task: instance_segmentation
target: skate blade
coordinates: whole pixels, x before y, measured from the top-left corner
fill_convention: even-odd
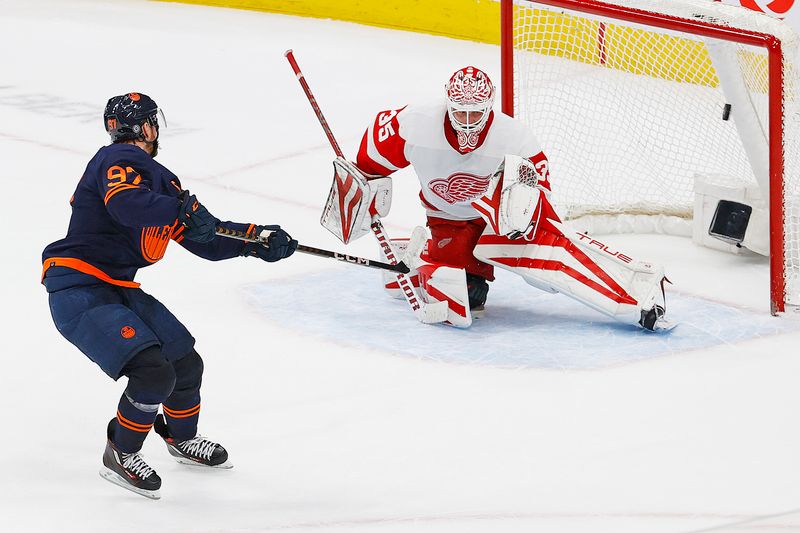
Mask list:
[[[671,331],[680,324],[677,322],[673,322],[667,319],[662,318],[657,320],[652,331],[655,333],[665,333]]]
[[[104,479],[116,485],[152,500],[156,500],[160,499],[160,490],[148,490],[135,487],[126,482],[121,476],[112,470],[104,466],[99,470],[99,475]]]
[[[225,469],[232,469],[234,465],[230,460],[225,461],[225,462],[218,465],[208,465],[191,460],[186,458],[173,455],[173,458],[180,464],[202,468]]]

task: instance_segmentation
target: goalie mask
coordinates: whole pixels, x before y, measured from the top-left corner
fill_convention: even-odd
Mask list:
[[[455,72],[446,85],[448,117],[451,125],[458,135],[460,145],[463,139],[467,145],[477,143],[477,137],[486,125],[492,109],[495,93],[495,89],[487,74],[472,66],[468,66]]]

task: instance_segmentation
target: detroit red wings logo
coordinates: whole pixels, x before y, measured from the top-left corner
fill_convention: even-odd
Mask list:
[[[485,192],[489,185],[491,179],[487,176],[479,176],[467,173],[455,173],[444,179],[440,179],[432,180],[428,185],[430,190],[450,204],[471,200],[479,196]]]
[[[468,104],[483,103],[493,97],[494,93],[494,88],[486,74],[480,70],[470,66],[457,71],[448,82],[447,89],[448,98],[452,101],[461,104]]]

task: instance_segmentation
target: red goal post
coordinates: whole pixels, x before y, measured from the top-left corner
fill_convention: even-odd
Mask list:
[[[640,113],[642,126],[633,126],[617,156],[624,160],[641,145],[676,142],[676,148],[667,148],[674,154],[681,150],[680,143],[686,131],[707,128],[683,122],[687,117],[676,116],[676,124],[660,129],[654,142],[639,134],[651,125],[647,106],[668,107],[681,105],[683,91],[707,92],[716,85],[724,85],[715,75],[683,70],[678,74],[668,71],[695,60],[695,52],[675,52],[687,37],[693,46],[703,46],[703,41],[733,43],[764,51],[765,88],[761,91],[752,80],[744,83],[757,99],[766,91],[762,123],[765,146],[764,175],[769,177],[763,189],[769,205],[770,298],[772,315],[785,311],[786,302],[800,306],[800,282],[796,276],[800,265],[800,245],[795,211],[789,228],[786,219],[787,201],[796,207],[799,175],[786,182],[787,137],[787,116],[794,113],[794,79],[800,66],[786,58],[784,41],[791,40],[792,49],[797,47],[793,32],[779,21],[763,20],[764,15],[704,0],[640,0],[615,0],[611,3],[594,0],[501,0],[501,65],[502,111],[531,123],[550,158],[555,190],[559,190],[559,149],[567,153],[569,143],[580,134],[568,131],[559,139],[548,140],[548,120],[556,127],[567,120],[524,101],[528,94],[540,94],[555,109],[586,105],[582,117],[596,114],[614,89],[596,81],[613,69],[628,77],[624,87],[631,86],[634,77],[648,78],[641,110],[634,108],[636,100],[626,97],[617,113],[632,117]],[[647,187],[656,187],[675,176],[682,181],[673,185],[684,189],[694,171],[690,159],[685,171],[672,166]],[[629,204],[655,213],[674,210],[686,217],[687,199],[691,205],[690,192],[666,206],[641,207],[649,203],[635,199]],[[558,100],[558,77],[583,79],[588,96],[576,96],[574,83],[568,87],[562,100]],[[709,146],[719,146],[726,142],[714,128],[731,128],[730,124],[719,125],[707,119]],[[609,152],[594,166],[575,172],[574,182],[582,182],[615,155]],[[607,142],[605,134],[575,140],[574,151]],[[663,102],[650,89],[659,77],[666,88]],[[662,46],[666,62],[677,66],[651,67]],[[529,66],[539,60],[533,56],[554,64],[552,72]],[[606,42],[609,29],[617,27],[617,41],[612,45]],[[620,45],[624,30],[639,40]],[[639,169],[628,171],[621,167],[616,175],[644,175]],[[650,31],[662,41],[642,41]],[[751,52],[737,51],[739,64]],[[578,51],[581,40],[587,41],[586,52]],[[744,149],[730,148],[749,155],[746,139]],[[790,68],[792,80],[785,80],[786,70]],[[733,159],[730,155],[721,154],[721,160]],[[712,164],[702,172],[715,172]],[[713,81],[697,81],[704,75]],[[694,155],[694,161],[710,158]],[[600,180],[601,189],[610,182]],[[617,60],[623,53],[631,57]],[[584,196],[596,197],[590,190]],[[744,175],[744,170],[729,172]],[[711,107],[722,105],[715,100]],[[638,142],[632,150],[632,139]]]

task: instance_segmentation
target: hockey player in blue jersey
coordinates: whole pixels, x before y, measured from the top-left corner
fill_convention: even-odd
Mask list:
[[[148,497],[158,499],[161,479],[138,453],[151,427],[164,439],[169,453],[182,463],[230,469],[227,452],[221,445],[197,434],[203,361],[194,348],[195,339],[164,305],[140,289],[134,278],[137,270],[155,263],[162,258],[171,239],[196,255],[213,261],[248,255],[272,262],[291,256],[298,243],[277,225],[265,226],[220,221],[183,187],[178,177],[156,161],[159,137],[159,108],[151,98],[138,92],[110,98],[104,111],[104,123],[113,143],[100,149],[89,162],[71,200],[72,213],[66,237],[48,245],[43,252],[42,281],[47,290],[52,317],[59,332],[115,380],[125,375],[129,380],[107,429],[107,442],[100,473],[105,479]],[[267,237],[267,245],[221,238],[215,232],[218,226]]]

